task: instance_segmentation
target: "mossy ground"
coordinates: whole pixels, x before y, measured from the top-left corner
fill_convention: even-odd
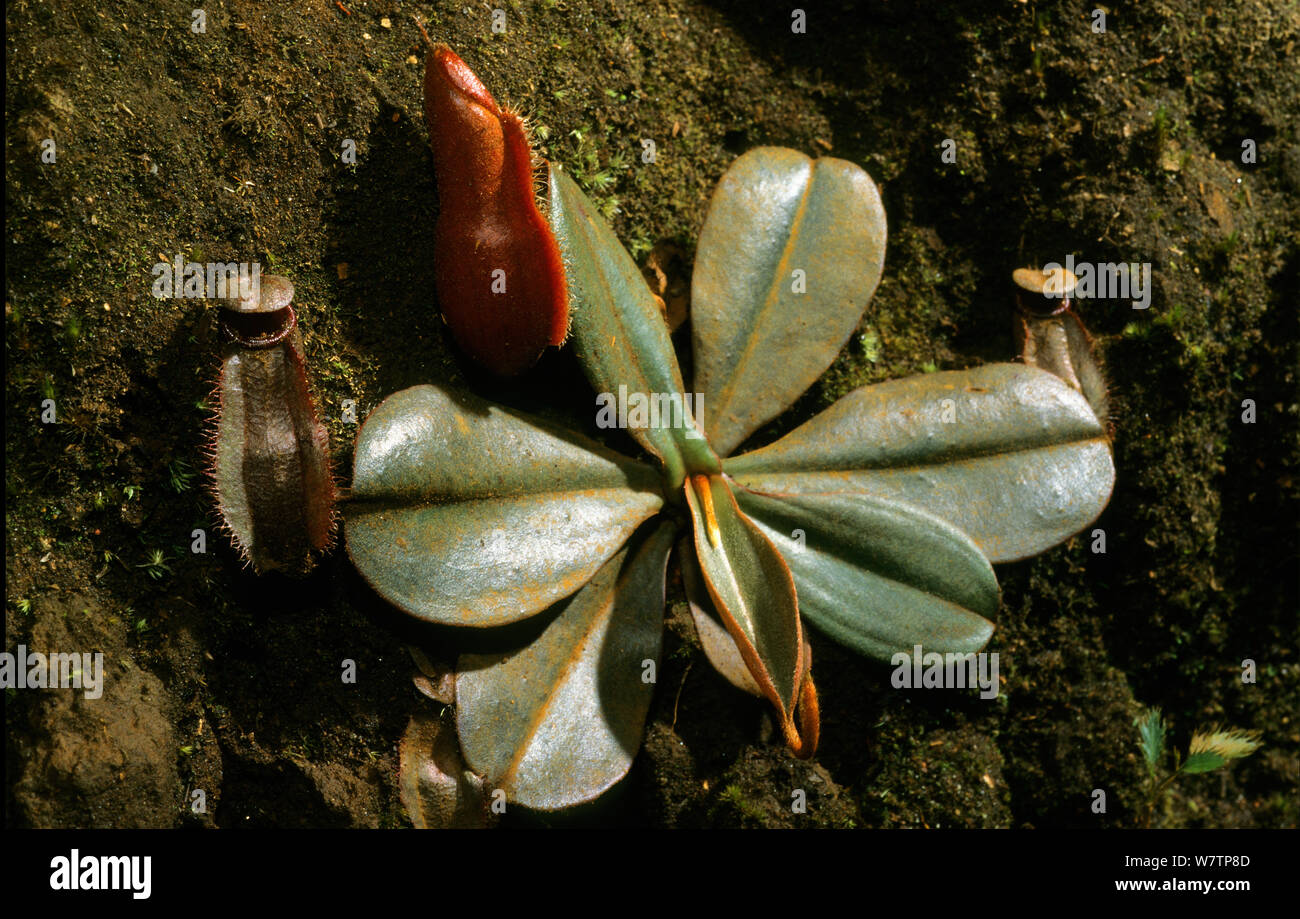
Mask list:
[[[429,256],[437,193],[421,117],[419,15],[471,65],[495,95],[529,114],[540,153],[568,167],[600,202],[638,258],[663,238],[693,249],[712,186],[736,154],[766,143],[859,162],[881,185],[892,233],[884,280],[859,332],[824,378],[761,438],[783,431],[863,382],[1011,357],[1009,271],[1046,260],[1151,262],[1155,289],[1149,310],[1106,299],[1083,305],[1113,383],[1117,490],[1103,518],[1105,556],[1081,536],[1030,561],[998,568],[1005,602],[994,643],[1005,679],[999,699],[889,688],[889,671],[813,635],[825,730],[815,764],[796,763],[768,736],[762,704],[735,693],[708,669],[677,600],[646,743],[628,782],[579,820],[657,825],[1133,826],[1143,809],[1133,716],[1146,704],[1164,707],[1179,745],[1202,723],[1260,729],[1265,749],[1223,773],[1180,780],[1156,816],[1162,825],[1295,826],[1300,766],[1296,571],[1300,189],[1300,86],[1294,66],[1300,19],[1295,3],[1209,4],[1171,0],[1109,11],[1104,34],[1093,31],[1095,4],[807,3],[807,34],[792,34],[790,9],[736,1],[506,3],[507,32],[493,35],[488,7],[388,2],[207,4],[206,34],[192,33],[189,13],[131,0],[96,4],[19,2],[6,5],[6,647],[66,644],[109,651],[110,704],[90,708],[49,692],[6,692],[6,825],[402,826],[395,788],[396,741],[419,705],[403,643],[428,637],[367,590],[340,550],[304,583],[253,578],[218,535],[200,467],[218,350],[204,301],[152,299],[150,268],[159,260],[253,260],[292,279],[317,394],[344,474],[356,426],[343,420],[347,398],[360,416],[402,386],[445,380],[589,427],[590,393],[568,354],[552,355],[523,382],[494,385],[460,362],[438,318]],[[208,554],[190,553],[193,529],[208,531]],[[360,681],[342,684],[342,660],[357,661]],[[42,400],[54,399],[59,423],[41,424]],[[1258,662],[1258,682],[1242,685],[1244,658]],[[44,139],[56,140],[57,162],[40,162]],[[1090,809],[1095,788],[1108,791],[1104,815]],[[341,161],[343,140],[356,141],[356,165]],[[656,162],[642,163],[643,137],[655,140]],[[1257,163],[1241,162],[1245,139],[1258,145]],[[792,813],[792,790],[802,788],[807,813]],[[190,809],[194,789],[206,792],[206,814]],[[1256,423],[1242,423],[1244,399],[1256,403]]]

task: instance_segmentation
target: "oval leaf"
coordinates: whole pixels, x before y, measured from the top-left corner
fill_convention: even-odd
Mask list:
[[[888,662],[899,650],[910,654],[917,643],[928,651],[966,653],[981,650],[991,635],[999,601],[998,583],[988,560],[962,531],[936,517],[895,501],[857,494],[769,496],[739,490],[736,501],[784,555],[795,579],[801,613],[828,635],[867,656]]]
[[[564,608],[537,640],[518,652],[500,655],[461,655],[456,689],[458,726],[465,758],[491,785],[504,790],[511,801],[539,810],[556,810],[592,800],[625,776],[638,749],[654,686],[645,676],[647,661],[659,665],[665,598],[665,570],[674,535],[672,524],[662,523],[644,543],[616,554]]]
[[[710,596],[755,682],[776,710],[788,744],[797,751],[802,745],[794,722],[794,713],[805,675],[805,659],[797,599],[791,573],[776,547],[741,511],[723,477],[692,476],[684,488],[692,515],[696,555]]]
[[[455,394],[435,386],[419,386],[392,395],[367,418],[356,445],[352,496],[345,512],[348,551],[357,568],[382,596],[412,615],[443,624],[481,626],[501,625],[533,615],[578,590],[662,503],[654,470],[607,450],[581,436],[465,394]]]
[[[775,444],[727,461],[724,468],[744,487],[768,494],[854,492],[898,500],[929,512],[963,530],[993,563],[1030,557],[1068,538],[1095,520],[1108,502],[1115,479],[1108,435],[1083,396],[1049,373],[1015,364],[991,364],[969,370],[920,375],[857,389]]]
[[[764,147],[747,152],[730,167],[715,190],[700,237],[693,274],[691,307],[696,387],[703,395],[703,424],[713,448],[724,457],[762,424],[784,411],[826,370],[851,335],[882,276],[886,238],[886,218],[878,191],[869,174],[850,162],[833,158],[812,159],[789,148]]]
[[[640,271],[595,207],[571,179],[552,165],[549,172],[550,221],[565,261],[570,302],[571,338],[575,353],[597,394],[625,402],[634,397],[661,406],[668,402],[669,411],[658,410],[642,424],[628,423],[628,430],[644,448],[663,463],[671,489],[679,488],[687,465],[695,471],[717,472],[719,463],[696,427],[691,403],[683,398],[684,384],[665,320]]]

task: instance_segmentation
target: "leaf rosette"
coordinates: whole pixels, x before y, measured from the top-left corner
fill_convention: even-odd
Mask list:
[[[595,391],[664,397],[681,411],[653,415],[629,431],[650,461],[625,457],[556,426],[438,387],[418,387],[391,396],[366,421],[358,440],[346,529],[351,558],[379,593],[410,614],[445,625],[491,627],[549,612],[549,623],[532,643],[504,654],[463,654],[458,665],[456,717],[464,761],[490,785],[528,807],[553,811],[593,799],[626,774],[641,740],[660,646],[666,565],[675,549],[705,654],[729,681],[768,700],[792,753],[811,757],[818,741],[818,704],[804,622],[869,657],[887,661],[899,651],[975,652],[989,642],[1000,598],[991,562],[1025,559],[1087,527],[1104,508],[1115,480],[1107,431],[1081,394],[1048,372],[1012,363],[920,376],[859,388],[774,443],[734,455],[759,428],[780,415],[828,368],[857,327],[882,274],[886,236],[884,207],[871,177],[850,162],[761,147],[740,157],[718,183],[701,233],[690,290],[695,399],[687,395],[669,330],[635,263],[591,202],[563,171],[549,168],[549,219],[565,263],[574,351]]]

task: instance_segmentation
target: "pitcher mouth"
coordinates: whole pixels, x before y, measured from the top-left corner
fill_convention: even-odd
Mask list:
[[[242,312],[226,309],[222,309],[221,328],[229,338],[246,348],[268,348],[284,340],[296,327],[296,314],[291,304],[287,304],[280,309],[267,312]]]

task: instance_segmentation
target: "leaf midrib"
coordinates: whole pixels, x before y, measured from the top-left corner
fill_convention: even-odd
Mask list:
[[[542,498],[553,497],[559,499],[575,496],[607,497],[620,495],[635,496],[647,495],[656,498],[663,504],[663,496],[654,488],[636,488],[614,485],[589,489],[546,490],[496,493],[479,493],[451,496],[441,501],[421,497],[407,500],[390,496],[355,496],[347,503],[354,506],[365,506],[366,510],[402,509],[444,507],[490,501],[508,501],[513,499],[538,497]]]
[[[1104,443],[1108,440],[1103,432],[1090,437],[1077,437],[1005,450],[994,449],[970,451],[931,462],[911,463],[904,465],[868,464],[845,468],[838,467],[808,469],[796,465],[770,469],[736,472],[724,468],[728,475],[738,478],[771,475],[838,475],[874,471],[911,471],[956,464],[972,460],[1002,456],[1013,457],[1021,454],[1049,450],[1053,448],[1082,444]]]
[[[546,694],[541,704],[525,726],[515,752],[501,777],[501,786],[505,787],[515,779],[524,758],[531,748],[531,744],[553,703],[560,693],[556,690],[565,684],[569,676],[580,660],[593,635],[612,611],[622,579],[616,577],[609,597],[592,616],[580,639],[555,673],[557,677],[550,682],[551,691]]]

